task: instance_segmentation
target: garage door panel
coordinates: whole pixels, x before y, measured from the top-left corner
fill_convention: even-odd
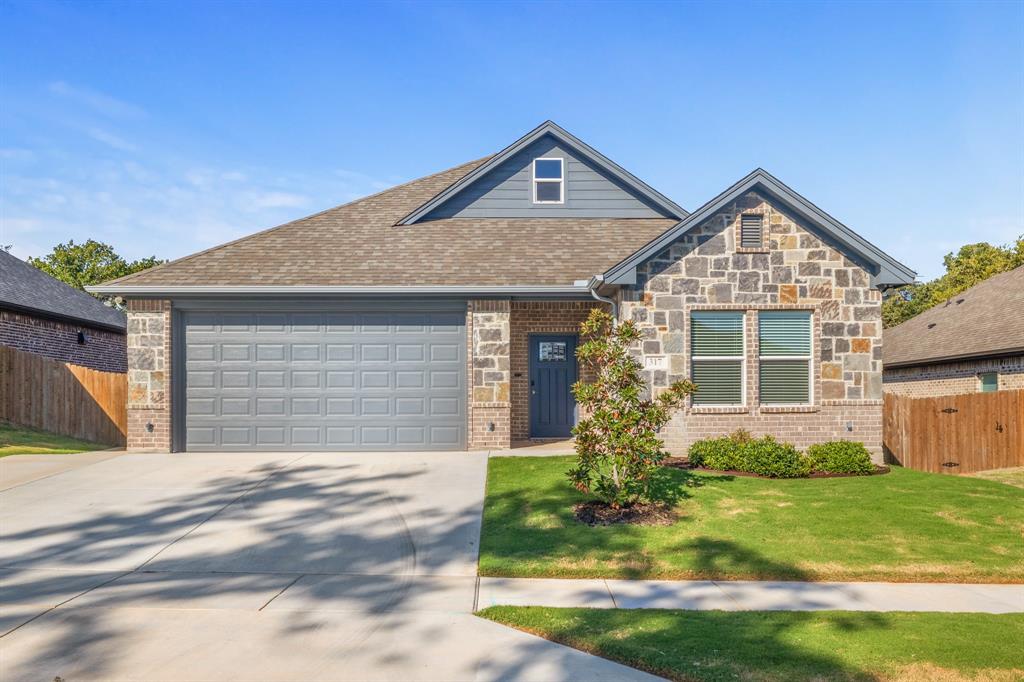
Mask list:
[[[438,449],[464,447],[466,408],[464,313],[418,312],[298,313],[188,313],[185,320],[186,448],[212,450],[283,449]]]

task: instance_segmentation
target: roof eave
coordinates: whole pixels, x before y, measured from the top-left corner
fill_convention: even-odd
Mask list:
[[[43,309],[20,305],[0,300],[0,309],[10,310],[17,313],[50,320],[66,323],[73,326],[85,327],[122,334],[126,333],[127,326],[126,322],[121,325],[70,315]]]
[[[111,295],[149,297],[167,296],[254,295],[299,295],[322,296],[352,295],[479,296],[485,295],[508,296],[536,295],[541,296],[587,294],[587,285],[432,285],[384,286],[294,285],[290,286],[258,285],[219,286],[215,285],[126,285],[98,285],[86,287],[89,292]]]
[[[1024,346],[994,350],[963,354],[956,354],[907,360],[891,361],[883,361],[883,369],[889,369],[906,368],[939,364],[1000,358],[1024,355]]]

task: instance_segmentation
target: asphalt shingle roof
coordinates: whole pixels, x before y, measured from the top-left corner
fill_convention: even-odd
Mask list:
[[[124,331],[126,327],[125,314],[104,304],[92,296],[62,282],[8,253],[0,249],[0,307],[11,307],[66,319],[87,325],[95,325]]]
[[[930,309],[897,326],[883,331],[883,362],[887,365],[902,365],[919,364],[1017,351],[1024,353],[1024,265],[1011,271],[994,276],[952,298],[945,303]]]
[[[606,270],[676,223],[674,219],[502,218],[449,218],[396,227],[396,222],[484,162],[485,158],[453,168],[154,268],[107,283],[140,286],[277,286],[300,285],[339,286],[445,286],[568,285]]]

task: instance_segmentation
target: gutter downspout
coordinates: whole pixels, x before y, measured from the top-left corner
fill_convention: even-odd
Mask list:
[[[618,319],[618,303],[612,298],[600,296],[597,292],[597,287],[604,282],[604,274],[592,277],[587,287],[592,297],[597,300],[606,303],[610,305],[613,319],[612,323],[613,327],[617,325]]]

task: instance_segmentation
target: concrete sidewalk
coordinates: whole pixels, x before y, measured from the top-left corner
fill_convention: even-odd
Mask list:
[[[595,579],[523,579],[482,577],[479,585],[478,608],[496,605],[635,609],[639,608],[746,611],[751,610],[806,611],[825,610],[877,611],[921,611],[1007,613],[1024,612],[1024,585],[901,583],[881,583],[710,581],[611,580]]]

